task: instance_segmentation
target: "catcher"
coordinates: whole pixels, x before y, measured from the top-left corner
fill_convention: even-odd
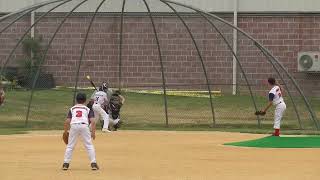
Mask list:
[[[117,131],[118,127],[119,129],[123,121],[120,121],[120,110],[125,101],[125,99],[121,94],[121,92],[117,90],[115,93],[113,93],[109,101],[109,103],[106,109],[107,114],[108,113],[110,121],[113,125],[114,130]],[[111,129],[110,127],[109,125],[109,129]]]
[[[280,128],[281,120],[286,109],[286,105],[282,96],[282,89],[278,83],[276,82],[275,78],[268,78],[268,83],[271,88],[271,89],[269,92],[268,97],[269,101],[266,107],[262,110],[255,113],[257,115],[265,115],[268,109],[273,105],[275,106],[274,121],[274,131],[273,136],[280,136]]]
[[[5,94],[4,89],[2,86],[1,82],[0,85],[0,106],[2,106],[4,102],[5,98]]]
[[[64,124],[64,132],[63,136],[64,140],[67,145],[64,157],[64,161],[62,169],[66,171],[69,167],[69,164],[71,160],[72,154],[78,138],[81,137],[85,147],[88,153],[91,164],[91,170],[98,170],[99,168],[96,162],[95,149],[92,142],[91,138],[95,140],[95,122],[93,121],[94,115],[93,111],[84,105],[86,101],[86,94],[82,93],[78,93],[76,97],[77,104],[70,109],[66,120]],[[91,134],[89,127],[89,122],[91,122]]]

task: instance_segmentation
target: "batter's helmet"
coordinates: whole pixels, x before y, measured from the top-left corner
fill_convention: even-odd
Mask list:
[[[109,83],[103,82],[101,86],[99,87],[99,91],[102,91],[106,92],[108,89],[108,84]]]

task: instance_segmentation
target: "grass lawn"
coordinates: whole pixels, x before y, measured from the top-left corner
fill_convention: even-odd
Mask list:
[[[261,118],[262,127],[258,129],[256,116],[253,114],[255,110],[250,96],[233,96],[225,95],[214,97],[213,100],[215,116],[215,126],[212,128],[213,120],[210,105],[209,98],[201,96],[199,97],[177,96],[168,96],[168,115],[169,127],[165,126],[166,119],[165,118],[163,96],[158,94],[138,93],[130,91],[123,93],[126,100],[121,112],[121,118],[125,124],[123,128],[128,129],[159,130],[206,130],[231,131],[244,132],[267,133],[271,132],[273,119],[273,110],[270,110],[267,115]],[[56,89],[52,90],[40,90],[35,92],[33,100],[27,129],[45,130],[52,129],[62,129],[66,114],[72,104],[73,92],[69,89]],[[6,101],[4,106],[0,107],[0,134],[7,134],[11,132],[23,133],[25,130],[25,122],[29,96],[31,91],[19,90],[7,92]],[[302,126],[309,131],[297,131],[299,124],[290,101],[286,100],[288,108],[283,121],[282,126],[289,134],[300,133],[309,133],[313,134],[318,132],[312,130],[314,126],[308,115],[308,113],[301,100],[297,98],[295,101],[298,105]],[[255,97],[259,109],[263,108],[266,103],[265,97],[259,97]],[[316,112],[320,117],[320,106],[317,106],[319,99],[311,99],[311,102]],[[84,90],[89,97],[92,92],[91,90]]]

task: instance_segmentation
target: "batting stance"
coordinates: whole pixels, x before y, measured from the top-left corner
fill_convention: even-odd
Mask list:
[[[108,88],[108,84],[104,82],[99,88],[99,90],[94,92],[91,97],[91,101],[93,101],[93,104],[92,109],[93,109],[96,116],[95,121],[96,124],[100,116],[103,120],[103,124],[102,131],[105,132],[110,132],[112,131],[108,130],[109,122],[109,118],[107,112],[103,109],[109,104],[109,100],[108,95],[109,97],[112,92]]]
[[[91,164],[91,170],[98,170],[99,168],[96,162],[95,149],[92,142],[91,138],[95,140],[95,122],[91,119],[95,117],[93,111],[84,105],[86,101],[86,94],[82,93],[78,93],[76,97],[77,104],[70,109],[66,120],[64,126],[65,134],[70,128],[68,142],[65,153],[63,166],[62,169],[66,171],[69,167],[69,164],[71,160],[73,151],[79,136],[81,137],[85,147],[88,153]],[[89,127],[89,122],[91,122],[91,133]]]
[[[280,126],[281,120],[286,109],[286,105],[282,96],[281,88],[280,85],[277,84],[275,78],[268,78],[268,83],[271,87],[271,89],[268,94],[269,100],[268,104],[264,110],[262,110],[262,113],[266,113],[269,108],[273,105],[275,106],[274,121],[274,131],[273,136],[279,136],[280,134]]]

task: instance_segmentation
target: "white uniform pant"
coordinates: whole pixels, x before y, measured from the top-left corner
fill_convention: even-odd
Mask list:
[[[94,112],[95,116],[95,120],[96,124],[97,122],[100,118],[100,117],[102,118],[104,122],[103,127],[105,129],[107,129],[109,125],[109,123],[116,124],[120,121],[120,119],[112,120],[114,119],[110,118],[108,114],[101,108],[100,104],[94,104],[92,108]]]
[[[91,163],[95,163],[96,161],[95,151],[94,147],[92,143],[91,137],[91,133],[89,128],[88,125],[84,124],[71,124],[71,129],[70,127],[68,142],[65,153],[64,159],[64,163],[70,163],[72,156],[73,151],[77,142],[78,137],[82,137],[81,138],[86,149]]]
[[[279,103],[281,104],[276,105],[274,116],[274,129],[280,129],[281,120],[283,116],[284,112],[286,109],[286,104],[283,102]]]

